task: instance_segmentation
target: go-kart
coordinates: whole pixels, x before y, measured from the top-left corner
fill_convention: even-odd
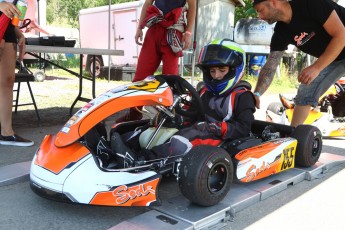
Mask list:
[[[198,145],[184,155],[149,160],[141,159],[134,160],[127,154],[129,150],[136,152],[166,142],[182,126],[174,119],[179,116],[196,121],[204,120],[203,105],[197,91],[184,79],[178,76],[160,76],[149,76],[143,81],[120,86],[109,91],[92,100],[73,115],[56,135],[46,135],[33,159],[30,172],[30,184],[33,191],[43,197],[60,201],[93,205],[120,206],[143,206],[160,205],[159,192],[159,184],[165,174],[169,173],[176,176],[181,193],[193,203],[203,206],[210,206],[219,203],[229,192],[232,182],[247,183],[293,168],[296,164],[305,167],[313,166],[320,156],[322,145],[322,137],[320,132],[315,126],[303,125],[295,129],[289,126],[260,121],[253,122],[250,136],[236,140],[225,141],[219,146]],[[150,115],[149,119],[114,124],[114,116],[128,108],[136,106],[144,106],[143,111]],[[124,136],[129,133],[135,134],[137,142]],[[150,124],[159,114],[160,120],[154,125]]]
[[[314,125],[320,129],[323,136],[326,137],[345,137],[345,77],[343,77],[328,89],[320,98],[318,102],[318,106],[311,109],[309,114],[304,124]],[[279,98],[280,102],[273,102],[268,105],[266,112],[266,121],[282,124],[290,124],[292,117],[294,109],[294,104],[293,99],[288,98],[281,94],[279,94]]]

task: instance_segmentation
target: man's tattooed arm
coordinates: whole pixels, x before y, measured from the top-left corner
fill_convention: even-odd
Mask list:
[[[257,84],[256,85],[254,92],[259,92],[260,95],[263,95],[269,87],[273,80],[277,67],[280,62],[283,55],[284,51],[274,51],[269,54],[266,64],[265,62],[265,64],[262,68],[259,75]]]

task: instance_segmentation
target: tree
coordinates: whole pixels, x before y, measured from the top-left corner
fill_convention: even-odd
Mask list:
[[[253,8],[252,5],[251,0],[243,0],[245,4],[245,6],[243,7],[236,7],[235,12],[235,24],[239,19],[251,17],[255,17],[257,16],[256,12]]]
[[[47,3],[47,23],[53,25],[63,26],[70,27],[78,27],[79,24],[78,19],[79,11],[82,9],[108,5],[110,0],[82,0],[84,1],[76,0],[48,0]],[[111,4],[116,4],[126,2],[130,2],[134,0],[111,0]]]

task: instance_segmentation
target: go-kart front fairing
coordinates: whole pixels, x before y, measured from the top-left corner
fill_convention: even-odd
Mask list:
[[[81,140],[86,133],[104,119],[117,112],[132,107],[137,106],[152,105],[171,106],[173,102],[173,94],[170,88],[166,82],[160,78],[149,77],[143,81],[121,86],[107,92],[92,100],[71,117],[68,121],[56,135],[46,135],[32,162],[30,173],[31,187],[38,194],[48,198],[79,203],[88,204],[118,206],[147,206],[159,202],[157,190],[161,175],[152,170],[143,170],[136,172],[129,170],[112,170],[107,171],[100,167],[99,163],[89,148]]]

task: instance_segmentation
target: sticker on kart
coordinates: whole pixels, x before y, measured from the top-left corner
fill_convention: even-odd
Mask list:
[[[295,157],[297,142],[296,140],[290,138],[286,138],[278,141],[267,142],[262,145],[251,148],[246,150],[239,154],[237,154],[243,158],[235,157],[241,159],[237,167],[237,172],[236,172],[238,180],[242,182],[249,182],[257,180],[268,176],[294,167]]]
[[[154,202],[158,201],[157,196],[157,188],[160,180],[161,179],[157,178],[147,182],[143,182],[138,184],[129,186],[130,185],[122,185],[115,188],[110,191],[97,193],[93,199],[91,200],[90,204],[97,205],[104,205],[127,206],[148,206]]]

